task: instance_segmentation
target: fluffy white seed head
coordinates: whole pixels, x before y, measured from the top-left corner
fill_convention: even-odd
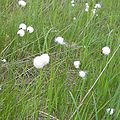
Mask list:
[[[85,3],[86,6],[89,6],[88,3]]]
[[[29,33],[33,33],[34,32],[34,28],[32,26],[29,26],[28,28],[27,26],[27,30]]]
[[[106,46],[107,47],[103,47],[102,49],[102,53],[105,55],[109,55],[110,53],[110,48]]]
[[[107,108],[106,111],[108,114],[113,115],[113,114],[115,110],[112,108]]]
[[[6,59],[1,60],[2,62],[6,63],[7,62]]]
[[[96,12],[96,9],[93,9],[93,14],[97,13]]]
[[[85,8],[85,11],[88,12],[90,10],[87,8]]]
[[[42,68],[46,65],[49,64],[50,58],[48,54],[43,54],[40,56],[38,56],[34,58],[33,63],[34,67],[36,67],[38,69]]]
[[[76,4],[72,3],[72,7],[76,6],[74,5]]]
[[[21,7],[25,7],[26,6],[26,2],[23,0],[19,0],[18,3]]]
[[[76,17],[73,17],[73,20],[76,20]]]
[[[99,14],[96,14],[96,18],[98,15]]]
[[[55,37],[55,42],[61,45],[64,45],[65,44],[64,39],[63,37],[57,37],[56,39]]]
[[[88,12],[89,11],[89,7],[88,3],[85,3],[86,6],[85,11]]]
[[[86,76],[86,72],[84,71],[79,71],[79,76],[84,79]]]
[[[25,29],[27,28],[26,24],[22,23],[19,25],[19,29],[27,30]]]
[[[95,5],[95,9],[100,8],[101,8],[101,5],[99,3]]]
[[[17,36],[18,34],[21,38],[22,37],[25,35],[25,31],[22,29],[21,29],[17,32]]]
[[[71,4],[74,4],[75,1],[73,0],[71,2]]]
[[[86,6],[87,9],[89,9],[89,6]]]
[[[106,111],[108,114],[110,112],[110,108],[107,108]]]
[[[114,111],[113,107],[112,109],[111,107],[110,114],[111,115],[113,115]]]
[[[77,68],[78,69],[80,65],[80,61],[74,61],[74,65],[76,69]]]

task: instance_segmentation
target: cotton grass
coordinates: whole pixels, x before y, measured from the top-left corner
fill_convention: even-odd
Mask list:
[[[56,37],[55,40],[56,43],[61,45],[65,45],[64,38],[62,37]]]
[[[22,7],[25,7],[26,6],[26,2],[23,0],[18,0],[18,4]]]
[[[105,55],[109,55],[110,53],[110,48],[107,46],[106,46],[102,48],[102,53]]]
[[[19,29],[21,30],[18,30],[17,35],[20,35],[18,36],[23,37],[25,35],[25,31],[23,29]]]
[[[46,65],[49,64],[50,58],[48,54],[43,54],[40,56],[36,56],[33,61],[33,63],[34,67],[38,69],[42,68]]]

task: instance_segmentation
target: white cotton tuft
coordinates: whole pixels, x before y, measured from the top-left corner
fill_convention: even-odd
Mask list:
[[[85,8],[85,11],[88,12],[90,10],[87,8]]]
[[[85,3],[86,6],[85,11],[88,12],[89,11],[89,7],[88,3]]]
[[[107,108],[106,111],[108,113],[111,115],[113,115],[115,110],[112,108]]]
[[[34,28],[30,26],[28,28],[27,26],[27,30],[29,33],[33,33],[34,32]]]
[[[74,5],[76,4],[72,3],[72,7],[76,6]]]
[[[6,63],[7,61],[8,60],[5,59],[1,60],[2,62]]]
[[[27,30],[25,29],[27,28],[26,24],[22,23],[19,25],[19,29]]]
[[[71,4],[74,4],[76,2],[73,0],[71,2]]]
[[[107,47],[103,47],[102,49],[102,53],[105,55],[109,55],[110,53],[110,48],[106,46]]]
[[[78,69],[80,65],[80,61],[74,61],[74,65],[76,69],[77,68]]]
[[[34,67],[36,67],[38,69],[42,68],[46,65],[49,64],[50,58],[48,54],[43,54],[40,56],[38,56],[34,58],[33,63]]]
[[[61,37],[57,37],[56,39],[55,37],[55,42],[61,45],[64,45],[65,44],[64,40],[65,39]]]
[[[114,111],[113,107],[112,109],[111,107],[110,115],[113,115]]]
[[[76,17],[73,17],[73,20],[76,20]]]
[[[97,13],[96,12],[96,9],[93,9],[93,14]]]
[[[108,114],[110,112],[110,108],[107,108],[106,111]]]
[[[96,14],[96,17],[98,17],[98,14]]]
[[[19,0],[18,3],[21,7],[25,7],[26,6],[26,2],[23,0]]]
[[[89,6],[88,3],[85,3],[86,6]]]
[[[101,8],[101,5],[99,3],[95,5],[95,9],[100,8]]]
[[[86,76],[86,72],[84,71],[79,71],[79,76],[84,79]]]
[[[22,29],[21,29],[17,32],[17,36],[18,34],[21,38],[22,37],[25,35],[25,31]]]

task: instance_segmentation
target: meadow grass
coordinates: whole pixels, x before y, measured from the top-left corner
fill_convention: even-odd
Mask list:
[[[25,8],[21,8],[18,4],[17,0],[0,0],[0,27],[1,25],[0,34],[0,60],[7,59],[7,63],[0,62],[0,117],[1,120],[42,120],[112,120],[120,120],[120,45],[120,0],[82,0],[75,1],[75,6],[71,7],[71,0],[27,0],[27,5]],[[44,53],[48,53],[50,57],[50,64],[39,70],[33,66],[33,58]],[[26,33],[22,38],[17,35],[18,27],[20,23],[25,23],[27,26],[30,25],[36,30],[31,34]],[[62,36],[68,45],[66,46],[59,45],[54,42],[54,38],[58,36]],[[100,52],[104,46],[110,46],[111,52],[107,57]],[[102,5],[102,8],[97,11],[98,16],[93,15],[91,11],[98,2]],[[79,78],[79,70],[84,70],[88,71],[85,79]],[[81,64],[80,69],[78,70],[75,69],[73,63],[76,60],[80,60]],[[111,116],[106,113],[106,108],[114,108],[116,112]],[[90,5],[90,9],[88,13],[85,12],[85,4],[87,1]],[[76,16],[76,20],[72,19]]]

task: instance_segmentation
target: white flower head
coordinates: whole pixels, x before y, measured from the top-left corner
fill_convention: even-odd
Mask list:
[[[80,61],[74,61],[74,65],[76,69],[77,68],[78,69],[80,65]]]
[[[74,4],[76,2],[73,0],[71,2],[71,4]]]
[[[96,9],[93,9],[93,14],[97,13],[96,12]]]
[[[33,33],[34,32],[34,28],[32,26],[29,26],[28,28],[27,26],[27,30],[29,33]]]
[[[106,46],[102,48],[102,53],[105,55],[109,55],[110,53],[110,48]]]
[[[17,36],[18,34],[21,38],[22,37],[25,35],[25,31],[22,29],[21,29],[17,32]]]
[[[26,24],[22,23],[19,25],[19,29],[27,30],[25,29],[27,28]]]
[[[98,14],[96,14],[96,17],[98,17]]]
[[[89,9],[89,6],[86,6],[87,9]]]
[[[113,114],[115,110],[112,108],[111,107],[110,115],[114,115]]]
[[[57,37],[56,39],[55,37],[55,42],[61,45],[64,45],[65,44],[64,39],[63,37]]]
[[[48,54],[43,54],[40,56],[35,57],[33,61],[33,65],[38,69],[42,68],[46,65],[49,64],[50,58]]]
[[[73,17],[73,20],[76,20],[76,17]]]
[[[85,3],[86,6],[85,11],[88,12],[89,11],[89,7],[88,3]]]
[[[100,5],[99,3],[95,5],[95,9],[100,8],[101,8],[101,3]]]
[[[108,114],[110,112],[110,108],[107,108],[106,111]]]
[[[89,6],[88,3],[85,3],[86,6]]]
[[[79,76],[84,79],[85,79],[86,75],[86,71],[79,71]]]
[[[85,8],[85,11],[88,12],[90,10],[87,8]]]
[[[21,7],[25,7],[26,6],[26,2],[23,0],[19,0],[18,3]]]
[[[2,62],[6,63],[7,61],[8,60],[5,59],[1,60]]]
[[[115,110],[112,108],[107,108],[106,111],[108,113],[111,115],[113,115],[113,114]]]
[[[72,3],[72,7],[76,6],[75,5],[75,3]]]

